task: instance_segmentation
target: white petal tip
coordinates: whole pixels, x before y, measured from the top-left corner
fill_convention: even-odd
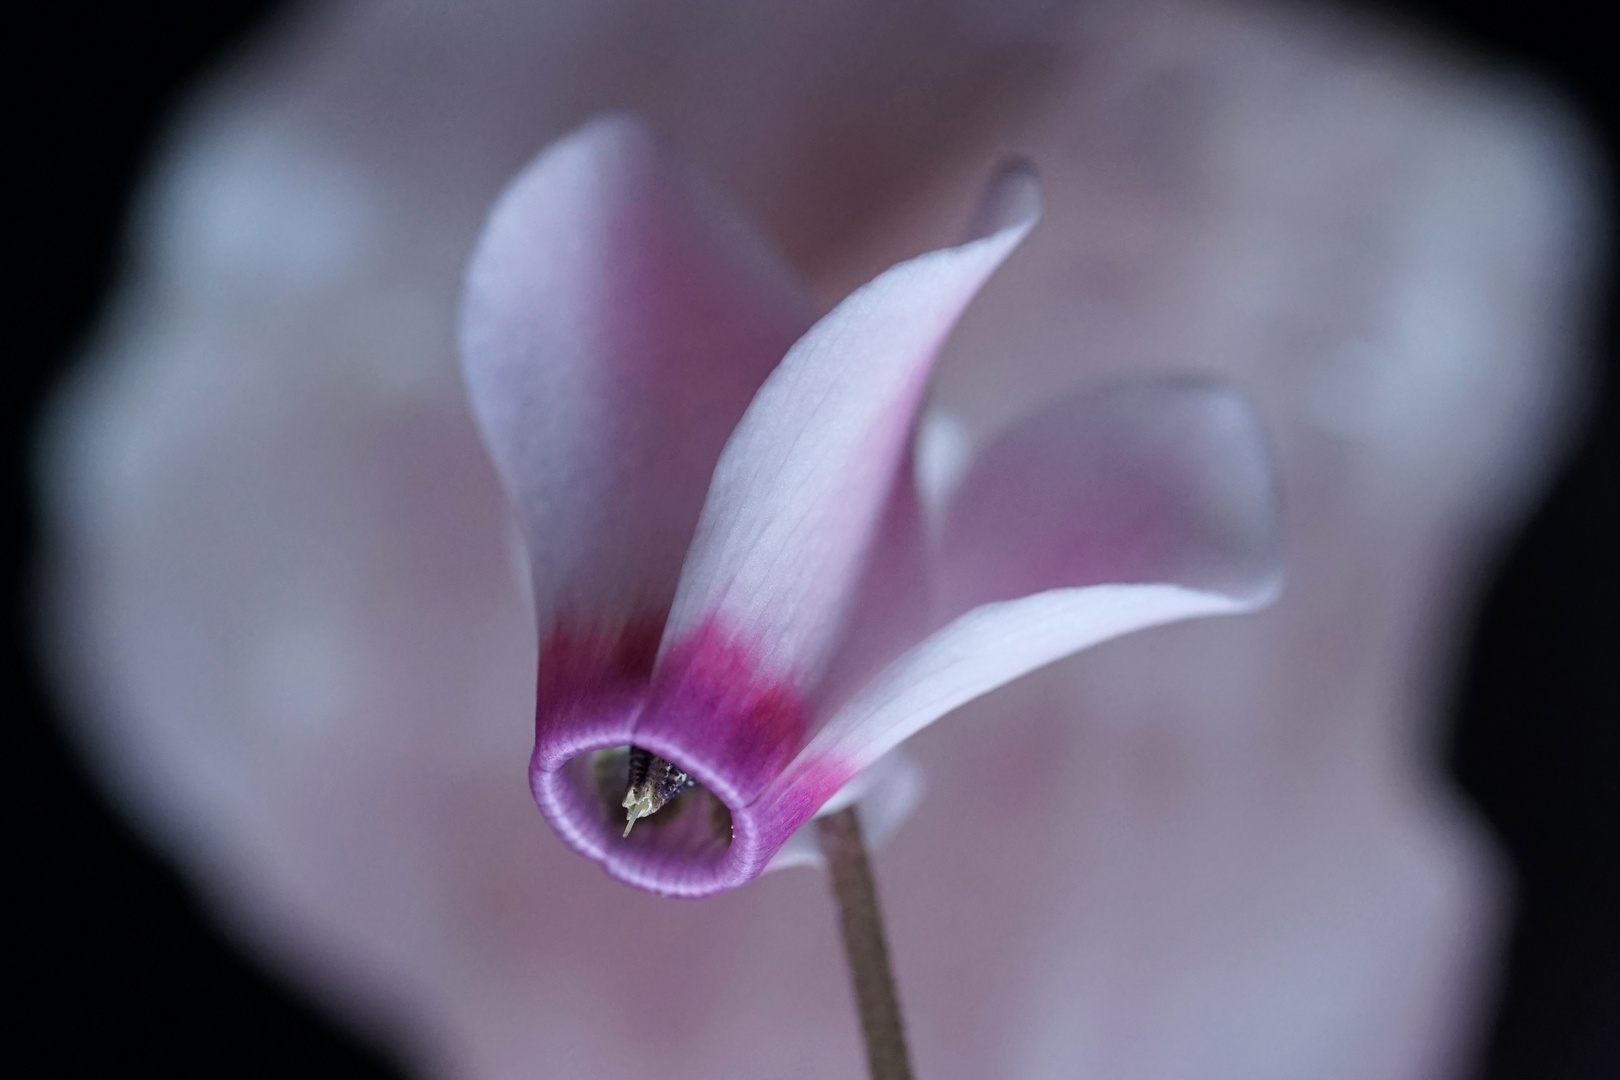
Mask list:
[[[1040,180],[1031,162],[1021,156],[1004,160],[987,183],[967,232],[967,241],[980,240],[1010,229],[1028,230],[1039,217],[1043,209],[1043,198]]]

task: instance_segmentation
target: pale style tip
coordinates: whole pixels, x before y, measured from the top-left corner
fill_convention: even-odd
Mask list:
[[[628,760],[627,789],[621,804],[627,811],[627,821],[623,834],[627,839],[636,820],[651,816],[680,794],[696,786],[686,773],[677,766],[639,747],[631,746]]]
[[[654,793],[647,784],[633,785],[627,791],[621,805],[627,810],[627,821],[622,835],[628,838],[635,822],[641,818],[649,816],[659,808],[654,802]]]

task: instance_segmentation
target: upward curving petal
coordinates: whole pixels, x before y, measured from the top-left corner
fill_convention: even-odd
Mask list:
[[[712,471],[726,440],[769,372],[813,320],[812,307],[783,263],[692,166],[631,117],[617,114],[593,121],[547,149],[513,182],[493,211],[469,266],[459,328],[462,362],[474,409],[528,543],[537,613],[543,631],[558,617],[583,618],[593,630],[656,617],[667,611]]]
[[[1057,403],[1010,431],[978,456],[949,505],[934,554],[939,600],[935,632],[893,661],[832,715],[776,784],[771,796],[795,807],[816,802],[923,727],[962,704],[1046,663],[1130,631],[1197,616],[1248,611],[1268,604],[1280,586],[1280,542],[1273,474],[1257,420],[1240,394],[1196,380],[1173,380],[1080,395]]]
[[[765,670],[804,689],[815,681],[832,650],[877,529],[889,506],[909,443],[917,408],[938,351],[967,304],[1034,225],[1040,207],[1034,173],[1019,167],[1003,173],[988,192],[980,218],[987,232],[955,248],[936,251],[896,266],[850,295],[797,343],[762,387],[720,457],[681,580],[663,647],[666,653],[702,628],[718,625],[746,641]]]

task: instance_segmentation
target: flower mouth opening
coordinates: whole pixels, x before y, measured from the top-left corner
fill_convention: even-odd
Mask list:
[[[694,781],[671,796],[657,811],[639,819],[626,836],[627,810],[624,804],[631,777],[632,746],[621,742],[608,745],[576,746],[573,753],[552,768],[538,768],[530,775],[538,804],[563,839],[578,852],[601,863],[610,874],[628,883],[670,895],[701,896],[741,882],[748,874],[738,858],[752,848],[750,822],[704,782],[703,774],[686,769],[679,759],[661,755]]]
[[[629,842],[637,826],[640,830],[672,828],[685,817],[695,817],[706,825],[714,840],[729,848],[733,828],[730,808],[680,766],[633,745],[606,748],[585,755],[595,795],[611,817],[616,814],[624,821],[624,831],[620,839]],[[643,791],[653,798],[636,800]]]

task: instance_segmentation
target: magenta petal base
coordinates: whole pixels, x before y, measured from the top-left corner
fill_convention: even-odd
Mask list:
[[[566,843],[625,882],[666,896],[701,897],[735,887],[759,875],[785,842],[848,777],[835,769],[795,768],[802,781],[787,787],[775,782],[804,742],[806,713],[798,692],[784,682],[763,676],[749,648],[711,621],[670,649],[652,676],[655,619],[646,619],[613,634],[584,633],[558,626],[547,638],[540,665],[536,744],[529,773],[536,803]],[[700,785],[623,837],[622,778],[608,768],[597,774],[602,754],[635,744],[680,766]]]

